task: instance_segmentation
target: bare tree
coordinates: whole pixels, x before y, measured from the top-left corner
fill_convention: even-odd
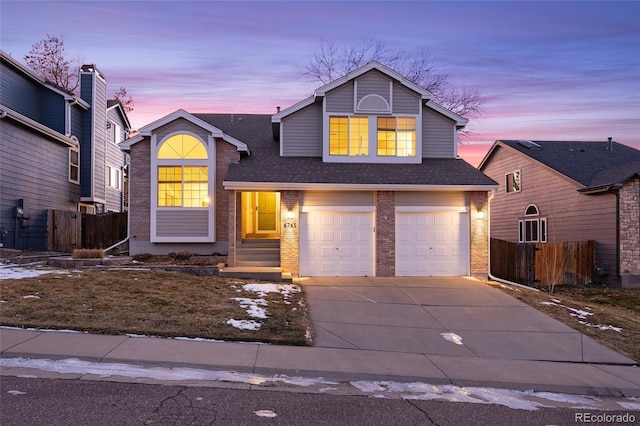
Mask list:
[[[28,67],[47,81],[73,94],[78,95],[79,81],[79,71],[83,61],[79,58],[68,59],[65,50],[64,37],[47,34],[47,38],[33,44],[29,53],[25,55],[24,59]],[[133,98],[128,94],[125,87],[121,87],[114,94],[114,98],[121,102],[126,112],[132,111],[134,106]]]
[[[114,94],[114,98],[120,102],[124,108],[125,112],[129,112],[133,111],[135,105],[132,97],[127,93],[127,89],[121,86]]]
[[[82,61],[78,58],[70,59],[66,57],[63,37],[47,34],[47,38],[36,43],[32,47],[30,51],[24,58],[27,65],[35,72],[49,82],[72,93],[76,93],[79,86],[79,76],[78,71]]]
[[[319,49],[314,52],[309,64],[305,66],[303,74],[312,81],[326,84],[372,61],[376,61],[396,71],[409,80],[432,93],[435,102],[456,113],[470,120],[477,119],[481,115],[483,100],[477,88],[465,88],[458,90],[451,87],[449,82],[448,75],[439,71],[427,53],[423,50],[416,54],[390,48],[384,43],[366,36],[358,46],[340,46],[332,42],[322,41]]]

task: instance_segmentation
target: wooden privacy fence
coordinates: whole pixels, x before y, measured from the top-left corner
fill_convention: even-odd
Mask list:
[[[90,214],[82,214],[82,248],[92,249],[96,248],[105,249],[125,239],[127,235],[127,212],[110,213],[94,215]]]
[[[73,249],[80,248],[81,238],[81,213],[77,211],[57,210],[51,209],[47,211],[48,250],[60,252],[73,252]]]
[[[96,248],[105,249],[125,239],[127,235],[127,212],[94,215],[90,214],[84,214],[77,211],[71,211],[51,209],[48,212],[47,224],[48,232],[48,250],[60,252],[69,253],[78,248]]]
[[[586,241],[569,241],[558,243],[535,244],[531,243],[516,243],[492,238],[490,242],[491,274],[495,277],[533,287],[567,284],[576,285],[585,285],[593,282],[595,254],[595,244],[594,240]]]

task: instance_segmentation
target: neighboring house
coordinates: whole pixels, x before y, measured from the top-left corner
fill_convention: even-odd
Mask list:
[[[43,250],[48,248],[48,211],[53,209],[89,212],[123,211],[122,179],[127,157],[116,144],[123,140],[130,129],[129,121],[119,102],[106,104],[106,80],[94,66],[84,65],[81,71],[81,95],[78,97],[49,83],[4,52],[0,51],[0,245],[6,248]]]
[[[610,140],[601,142],[501,140],[496,141],[479,166],[480,170],[501,184],[490,203],[490,237],[516,242],[538,242],[545,243],[569,241],[596,240],[595,270],[608,285],[628,287],[640,284],[640,150]]]
[[[180,110],[142,128],[138,136],[120,144],[130,155],[130,252],[162,254],[184,250],[202,254],[227,253],[229,266],[278,266],[294,275],[357,276],[450,275],[487,273],[487,222],[476,213],[487,211],[488,193],[498,184],[457,156],[457,130],[467,124],[465,119],[432,102],[430,93],[375,61],[317,90],[311,97],[273,115],[231,114],[192,114]]]

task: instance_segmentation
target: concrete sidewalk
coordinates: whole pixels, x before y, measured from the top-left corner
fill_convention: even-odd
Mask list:
[[[640,370],[633,361],[601,346],[592,340],[501,292],[470,278],[367,278],[357,279],[315,278],[301,281],[307,292],[311,315],[317,334],[315,347],[297,347],[242,343],[180,340],[148,337],[113,336],[78,333],[0,329],[0,357],[7,358],[79,359],[103,363],[122,363],[146,366],[187,367],[258,374],[318,377],[344,382],[359,380],[382,380],[491,387],[520,390],[549,391],[602,396],[640,397]],[[446,339],[442,334],[459,336],[461,345]]]

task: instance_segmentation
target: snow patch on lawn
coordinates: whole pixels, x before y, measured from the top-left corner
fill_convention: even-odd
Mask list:
[[[42,263],[34,263],[21,265],[14,264],[0,265],[0,280],[30,278],[52,273],[59,274],[68,274],[69,271],[50,268]]]
[[[612,325],[607,325],[593,324],[585,320],[589,317],[595,314],[592,312],[588,312],[585,310],[578,309],[567,306],[561,303],[561,300],[557,299],[552,299],[551,303],[547,301],[539,302],[544,305],[563,307],[569,310],[572,317],[577,318],[579,323],[585,326],[590,327],[597,328],[601,330],[612,330],[621,333],[623,329]],[[584,309],[593,310],[589,307],[585,307]]]
[[[278,293],[282,294],[285,303],[290,303],[288,300],[292,294],[300,292],[301,288],[297,285],[289,284],[261,283],[252,283],[241,286],[245,291],[256,293],[257,298],[239,297],[230,299],[239,303],[241,308],[245,309],[248,316],[259,320],[263,320],[267,318],[267,309],[268,303],[265,297],[271,293]],[[261,322],[250,320],[244,320],[230,319],[225,323],[242,330],[250,330],[254,331],[261,328]]]

